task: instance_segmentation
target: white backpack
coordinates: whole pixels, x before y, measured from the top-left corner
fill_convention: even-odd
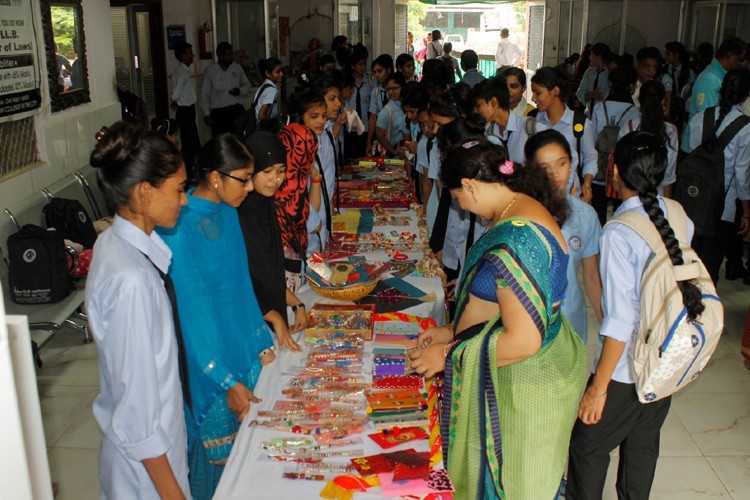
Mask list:
[[[660,234],[649,218],[632,211],[625,212],[610,220],[607,224],[620,223],[632,229],[646,241],[653,253],[646,266],[640,281],[641,291],[640,303],[641,309],[639,329],[635,341],[630,344],[638,396],[642,403],[654,402],[669,396],[693,381],[704,368],[718,345],[724,327],[724,311],[712,281],[705,267],[693,249],[681,242],[687,241],[687,217],[681,205],[673,200],[665,199],[670,225],[680,243],[684,264],[680,266],[673,266]],[[677,281],[693,280],[700,290],[705,309],[695,323],[688,322],[687,313]]]

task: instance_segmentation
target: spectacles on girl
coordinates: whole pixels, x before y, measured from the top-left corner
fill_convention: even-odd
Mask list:
[[[253,176],[251,175],[244,179],[239,177],[234,176],[228,173],[218,170],[216,170],[217,173],[221,175],[238,181],[244,184],[245,185],[252,185],[253,183]],[[204,169],[204,170],[208,171],[208,169]]]

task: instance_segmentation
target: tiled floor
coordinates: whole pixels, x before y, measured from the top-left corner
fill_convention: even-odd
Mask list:
[[[743,367],[739,347],[750,298],[750,288],[739,283],[722,281],[719,288],[725,307],[727,332],[709,366],[701,378],[673,398],[672,407],[662,431],[661,452],[651,496],[652,500],[683,500],[717,498],[740,500],[750,500],[750,372]],[[37,373],[52,479],[60,483],[59,500],[85,500],[98,498],[97,457],[100,435],[91,411],[92,402],[98,390],[98,376],[95,345],[82,345],[80,335],[68,331],[59,333],[42,351],[45,367]],[[612,458],[604,500],[616,499],[614,480],[617,461],[616,451]],[[589,334],[589,360],[595,351],[596,334],[592,328]]]

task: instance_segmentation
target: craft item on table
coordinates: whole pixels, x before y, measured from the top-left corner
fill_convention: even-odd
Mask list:
[[[407,481],[417,479],[427,479],[430,471],[429,462],[428,460],[426,463],[414,466],[409,466],[402,463],[397,463],[395,467],[394,467],[392,480],[395,482]]]
[[[317,347],[308,354],[308,359],[316,361],[327,361],[331,360],[335,361],[354,360],[362,360],[363,354],[363,350],[350,348],[339,348]]]
[[[360,388],[356,388],[352,390],[341,389],[333,390],[307,389],[299,388],[287,388],[282,390],[283,395],[301,402],[340,402],[357,398],[362,395],[364,391]]]
[[[340,424],[352,420],[358,416],[354,412],[336,413],[289,413],[285,412],[283,413],[268,411],[258,411],[258,417],[274,420],[281,422],[311,422],[325,424]]]
[[[431,489],[443,492],[451,492],[455,490],[446,469],[442,468],[433,469],[429,472],[428,479],[428,484]]]
[[[399,320],[376,320],[374,326],[375,341],[388,341],[394,338],[407,338],[411,340],[416,340],[419,334],[424,330],[419,323],[411,322],[406,322]]]
[[[282,476],[285,479],[304,480],[327,481],[325,474],[310,474],[302,473],[294,471],[284,472]]]
[[[321,462],[314,464],[307,464],[302,467],[306,473],[322,473],[326,474],[330,473],[341,474],[346,474],[355,470],[352,465],[345,463],[335,463]]]
[[[321,498],[336,500],[350,500],[353,496],[355,491],[363,492],[372,487],[380,484],[377,476],[363,477],[352,474],[339,476],[328,482],[320,493]]]
[[[426,293],[415,286],[400,278],[388,278],[390,279],[381,280],[372,292],[358,301],[361,304],[376,304],[379,312],[389,312],[401,310],[417,305],[424,302],[430,302],[436,300],[436,296],[434,292]]]
[[[364,346],[362,338],[353,336],[346,335],[341,332],[333,332],[324,337],[305,336],[305,343],[318,347],[342,347],[360,349]]]
[[[399,426],[427,426],[429,422],[425,411],[421,410],[416,411],[400,412],[396,412],[392,414],[371,414],[370,419],[373,423],[376,429],[380,430],[392,428],[394,425]]]
[[[303,438],[276,438],[271,440],[271,442],[263,442],[261,446],[264,450],[275,449],[290,454],[294,452],[303,453],[309,453],[329,449],[362,444],[362,439],[358,438],[336,441],[321,445],[313,445],[314,441],[309,438]],[[307,445],[284,445],[285,442],[298,442],[303,440]]]
[[[416,440],[426,439],[430,436],[420,427],[403,427],[395,426],[390,429],[384,429],[380,432],[369,434],[368,437],[377,443],[381,448],[386,449],[408,442]]]
[[[394,463],[401,463],[413,467],[429,464],[429,452],[419,452],[412,448],[409,449],[385,453],[382,454]]]
[[[406,364],[404,372],[404,375],[409,375],[415,373],[415,371],[412,365],[412,354],[419,351],[423,350],[431,344],[431,339],[427,339],[416,347],[411,348],[406,351]]]
[[[409,204],[414,200],[408,183],[391,182],[386,184],[377,184],[371,189],[345,188],[343,187],[337,190],[340,201],[340,207],[345,208],[360,208],[371,207],[378,204],[386,208],[408,208]]]
[[[455,490],[444,469],[433,469],[428,474],[427,479],[416,479],[404,481],[395,481],[392,473],[383,473],[378,475],[381,485],[382,495],[385,497],[421,496],[435,494],[448,494]],[[452,497],[448,496],[442,496],[436,498],[446,499]]]
[[[329,266],[325,263],[323,256],[318,252],[314,252],[307,260],[307,267],[313,271],[325,281],[329,281],[332,275],[332,271]]]
[[[331,441],[343,439],[354,434],[362,433],[364,429],[363,426],[367,421],[367,417],[363,419],[352,421],[342,425],[316,431],[314,437],[319,444],[326,444],[331,442]]]
[[[350,234],[368,233],[372,231],[375,224],[375,216],[372,209],[349,209],[335,215],[332,220],[332,227],[334,234],[333,238],[336,238],[337,234],[345,233]]]
[[[401,349],[395,349],[375,348],[373,351],[373,362],[372,367],[373,375],[403,375],[405,370],[406,362],[405,350]]]
[[[376,414],[382,412],[407,411],[426,410],[427,406],[423,394],[416,390],[410,389],[405,390],[387,391],[371,391],[365,394],[368,403],[367,412],[371,414]]]
[[[373,376],[372,385],[373,389],[421,389],[424,378],[416,374],[411,375],[379,376]]]
[[[273,410],[278,412],[289,411],[320,412],[328,411],[332,407],[330,402],[323,401],[311,403],[312,402],[294,401],[279,400],[274,403]]]
[[[414,323],[418,324],[422,331],[432,327],[438,326],[434,319],[427,317],[420,317],[400,312],[389,312],[387,313],[377,313],[374,318],[376,322],[388,322],[410,324]],[[391,328],[391,325],[385,324],[384,328]]]
[[[427,392],[428,393],[427,400],[428,404],[427,413],[429,421],[428,424],[431,465],[434,466],[443,461],[442,448],[442,437],[440,431],[440,413],[441,387],[436,378],[425,381]]]
[[[351,264],[340,262],[338,262],[332,265],[332,273],[329,282],[334,285],[343,285],[347,283],[349,279],[349,276],[353,269],[353,267]]]
[[[315,304],[310,310],[306,336],[326,338],[332,333],[340,333],[354,336],[368,340],[372,340],[373,330],[373,317],[375,310],[374,305],[359,305]]]
[[[313,446],[313,440],[309,438],[299,437],[282,437],[280,438],[274,438],[270,441],[269,446],[278,447],[296,447]]]
[[[374,226],[390,226],[397,227],[410,226],[412,223],[412,219],[407,215],[380,215],[375,217],[374,222]]]
[[[362,476],[369,476],[388,472],[392,472],[395,466],[394,462],[390,460],[382,454],[377,454],[369,456],[352,459],[350,460],[353,465]]]
[[[363,452],[362,449],[344,450],[336,450],[321,452],[305,453],[286,453],[281,450],[273,449],[268,451],[268,458],[272,461],[307,463],[315,464],[322,463],[324,459],[329,458],[360,456]]]
[[[404,278],[413,274],[417,274],[417,270],[421,275],[421,270],[418,270],[418,262],[417,260],[397,260],[394,255],[394,259],[391,263],[391,274],[396,277]]]

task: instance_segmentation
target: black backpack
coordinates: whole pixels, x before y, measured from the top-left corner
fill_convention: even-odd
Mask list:
[[[232,129],[232,133],[242,139],[244,139],[250,135],[256,130],[258,123],[256,116],[255,109],[261,96],[266,89],[271,87],[274,85],[268,83],[261,86],[251,107],[246,110],[235,119]]]
[[[677,164],[677,178],[674,188],[674,199],[680,202],[695,226],[695,235],[707,238],[714,237],[724,206],[724,202],[729,186],[725,186],[724,175],[724,150],[740,130],[750,123],[750,117],[740,116],[730,123],[720,135],[713,149],[708,146],[709,139],[716,134],[715,111],[716,107],[704,110],[702,143]]]
[[[66,257],[69,252],[66,248],[63,236],[57,231],[50,231],[35,225],[28,224],[23,226],[19,231],[8,237],[9,278],[10,294],[13,301],[20,304],[43,304],[59,302],[68,296],[73,291],[73,283],[69,273],[76,263],[76,258],[71,259],[73,266],[69,267]]]
[[[80,244],[87,248],[92,248],[97,237],[97,234],[92,221],[82,204],[77,200],[53,197],[43,209],[47,228],[55,228],[63,238]]]

